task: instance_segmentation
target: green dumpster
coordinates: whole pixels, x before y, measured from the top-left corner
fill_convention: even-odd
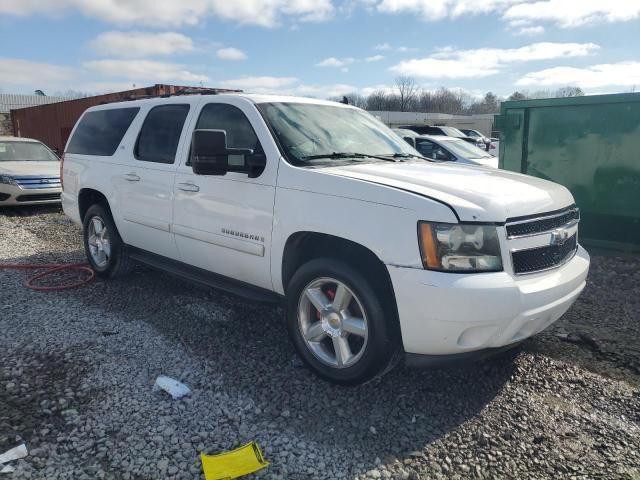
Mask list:
[[[495,123],[500,132],[499,164],[501,168],[550,180],[566,186],[572,193],[581,211],[580,242],[595,249],[623,253],[640,253],[640,93],[621,94],[503,102]]]

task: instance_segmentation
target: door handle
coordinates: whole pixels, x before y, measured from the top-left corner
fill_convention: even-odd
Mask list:
[[[197,192],[201,189],[196,185],[192,183],[178,183],[178,188],[181,190],[189,192]]]
[[[129,174],[124,174],[125,181],[126,180],[130,182],[135,182],[140,181],[140,177],[134,173],[127,173]]]

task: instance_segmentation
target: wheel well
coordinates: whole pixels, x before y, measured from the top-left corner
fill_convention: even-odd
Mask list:
[[[335,236],[313,232],[297,232],[289,237],[285,245],[282,268],[282,279],[285,290],[297,269],[305,263],[315,258],[328,257],[341,260],[354,267],[368,279],[372,280],[374,288],[383,295],[388,294],[390,299],[394,316],[397,316],[397,310],[393,288],[387,268],[374,252],[358,243]]]
[[[80,190],[78,197],[78,203],[81,222],[84,218],[84,217],[88,209],[94,204],[101,204],[105,206],[110,212],[108,201],[104,195],[100,192],[93,189],[86,188]]]

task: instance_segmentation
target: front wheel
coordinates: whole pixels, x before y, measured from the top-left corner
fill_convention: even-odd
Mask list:
[[[362,383],[387,370],[395,359],[398,349],[393,320],[383,306],[386,299],[363,275],[345,263],[328,258],[313,260],[305,264],[294,274],[287,291],[287,308],[289,332],[293,342],[305,363],[323,377],[336,383],[352,385]]]

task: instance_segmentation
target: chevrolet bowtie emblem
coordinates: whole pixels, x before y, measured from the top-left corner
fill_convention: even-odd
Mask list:
[[[569,232],[565,229],[560,228],[555,230],[551,232],[550,245],[563,245],[569,238]]]

